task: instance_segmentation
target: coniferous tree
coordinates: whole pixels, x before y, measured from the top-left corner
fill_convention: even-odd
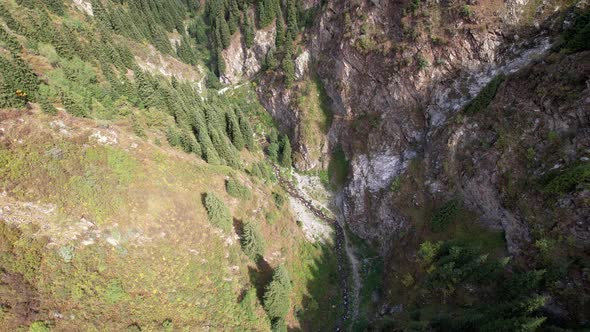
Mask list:
[[[291,87],[295,79],[295,70],[294,63],[292,58],[292,54],[291,52],[287,50],[284,57],[282,61],[282,68],[284,75],[284,79],[285,85],[288,89],[289,88]]]
[[[279,156],[280,148],[278,143],[272,143],[268,146],[267,150],[268,154],[270,160],[274,162],[278,162]]]
[[[277,11],[276,28],[275,44],[278,50],[282,47],[285,42],[285,33],[284,22],[282,12],[282,11],[279,4],[279,10]]]
[[[243,21],[244,21],[243,26],[243,31],[245,44],[247,48],[251,48],[253,44],[255,34],[253,25],[250,21],[249,12],[248,14],[248,9],[245,10]]]
[[[237,0],[229,0],[229,16],[228,25],[230,33],[233,35],[237,30],[240,17],[240,12],[239,7],[237,3]]]
[[[241,132],[244,138],[244,142],[248,150],[253,151],[255,146],[254,143],[254,135],[252,129],[248,120],[244,115],[239,109],[236,109],[236,114],[238,118],[240,129]]]
[[[264,296],[264,307],[267,313],[272,320],[281,319],[285,317],[290,308],[290,301],[291,281],[287,270],[283,265],[279,265],[274,271],[272,280],[266,288]]]
[[[230,46],[231,38],[231,32],[230,32],[228,24],[223,16],[220,17],[216,19],[216,24],[219,24],[218,28],[220,33],[221,39],[221,44],[224,50]]]
[[[70,93],[62,93],[62,102],[66,111],[71,114],[75,116],[82,117],[88,117],[88,108],[83,102],[81,97],[76,96]]]
[[[275,50],[271,48],[266,55],[266,59],[265,62],[266,68],[272,71],[276,70],[278,66],[278,64],[275,53]]]
[[[297,12],[297,0],[287,0],[287,25],[288,33],[290,33],[293,37],[297,35],[298,31]]]
[[[5,45],[7,49],[13,53],[18,53],[20,52],[22,47],[19,41],[13,36],[8,33],[4,28],[0,26],[0,45]]]
[[[292,150],[289,139],[287,135],[282,136],[281,158],[280,162],[283,167],[291,168],[292,164],[292,160],[291,153],[292,155]]]
[[[215,226],[218,227],[226,232],[230,232],[232,227],[232,220],[230,212],[222,200],[213,193],[209,192],[205,194],[205,201],[204,201],[208,216],[209,221]]]
[[[238,119],[233,109],[229,109],[226,113],[227,133],[236,149],[240,151],[244,148],[245,144],[244,138],[241,129]]]
[[[54,106],[47,98],[43,96],[39,100],[40,105],[43,112],[49,114],[53,115],[57,114],[57,110]]]
[[[247,221],[244,225],[241,240],[242,249],[246,255],[256,262],[263,257],[265,248],[264,238],[261,233],[256,223],[252,221]]]
[[[176,147],[180,146],[181,144],[180,132],[178,130],[175,126],[169,126],[167,130],[166,135],[168,141],[171,146]]]

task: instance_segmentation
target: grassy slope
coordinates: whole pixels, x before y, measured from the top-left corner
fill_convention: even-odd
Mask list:
[[[269,326],[259,303],[253,309],[239,303],[240,294],[247,289],[257,274],[256,268],[241,251],[236,234],[225,234],[208,223],[201,196],[206,191],[214,191],[226,202],[237,220],[253,220],[259,223],[267,240],[266,258],[271,267],[286,261],[294,281],[293,306],[311,310],[299,312],[300,320],[309,322],[310,315],[339,296],[328,284],[333,276],[334,259],[325,248],[307,244],[288,211],[276,211],[282,216],[272,225],[265,222],[264,212],[277,209],[269,198],[272,188],[227,167],[209,165],[194,157],[166,147],[162,148],[133,136],[125,128],[113,126],[109,129],[119,141],[111,146],[98,144],[90,137],[97,132],[107,132],[92,121],[73,118],[62,113],[59,117],[71,137],[61,134],[55,118],[33,112],[1,111],[4,118],[0,152],[1,187],[9,194],[0,198],[2,205],[12,207],[3,217],[11,225],[20,224],[23,239],[30,237],[49,242],[40,252],[40,260],[34,260],[27,268],[37,271],[26,284],[38,293],[39,313],[25,318],[16,310],[7,310],[0,325],[14,327],[35,320],[51,320],[56,329],[81,329],[120,330],[135,323],[143,328],[156,329],[167,320],[171,320],[175,327],[264,330]],[[231,197],[224,190],[225,177],[232,174],[252,188],[253,198],[245,202]],[[51,209],[55,205],[54,211],[39,214],[38,218],[20,217],[19,211]],[[85,230],[79,226],[82,218],[95,224]],[[54,319],[53,312],[58,312],[69,319]],[[290,323],[298,326],[298,321],[291,314]],[[10,273],[20,271],[3,264]]]
[[[0,110],[0,194],[1,220],[0,273],[0,328],[25,329],[37,320],[56,330],[120,330],[140,328],[144,330],[165,330],[169,328],[229,330],[267,330],[271,327],[258,299],[255,303],[241,302],[245,291],[252,287],[263,289],[273,267],[284,262],[293,278],[292,309],[287,318],[289,327],[309,326],[321,328],[331,328],[338,312],[339,292],[334,284],[336,267],[331,247],[312,245],[306,241],[286,206],[278,209],[269,198],[272,191],[282,191],[276,185],[248,176],[246,172],[221,166],[210,166],[195,156],[167,146],[164,130],[175,122],[170,115],[153,109],[141,110],[125,102],[93,108],[90,120],[72,117],[62,111],[56,116],[43,115],[35,103],[32,110]],[[242,253],[236,233],[224,234],[209,224],[202,202],[202,193],[213,190],[228,205],[237,224],[247,219],[258,222],[267,243],[266,266],[256,266]],[[105,79],[94,64],[68,61],[59,58],[51,45],[30,43],[22,36],[17,36],[24,46],[22,56],[45,81],[44,89],[78,90],[81,84],[68,81],[61,68],[76,65],[90,82],[83,88],[99,90]],[[272,123],[248,86],[229,93],[233,102],[247,114],[259,133],[265,132]],[[241,201],[226,194],[224,184],[228,175],[237,178],[251,188],[253,199]],[[83,27],[90,19],[73,9],[63,17],[52,16],[56,23],[67,20]],[[155,49],[137,47],[137,42],[129,41],[137,57],[148,60],[154,56]],[[242,151],[241,160],[246,164],[261,162],[263,153]],[[157,57],[175,71],[188,72],[181,64],[167,56]],[[199,69],[183,78],[200,80]],[[98,143],[96,135],[105,136],[109,144]],[[267,222],[268,214],[276,217]],[[125,38],[114,36],[125,44]]]

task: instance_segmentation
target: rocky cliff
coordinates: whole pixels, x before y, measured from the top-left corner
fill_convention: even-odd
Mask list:
[[[575,16],[588,10],[587,1],[389,1],[352,1],[308,2],[305,6],[321,8],[312,26],[304,32],[298,43],[301,49],[296,60],[297,81],[292,88],[286,89],[279,74],[267,71],[260,77],[258,91],[261,101],[295,143],[296,165],[301,170],[326,169],[333,150],[341,146],[349,165],[348,178],[342,190],[342,209],[349,227],[357,235],[378,247],[392,269],[417,253],[415,245],[434,212],[447,202],[459,202],[461,208],[475,214],[478,223],[489,230],[503,230],[508,254],[518,257],[530,257],[538,254],[539,242],[547,238],[567,238],[575,248],[588,248],[590,236],[587,177],[590,103],[590,53],[558,52],[563,39],[560,35],[574,24]],[[326,128],[314,127],[312,139],[304,122],[312,113],[304,96],[312,80],[319,80],[328,99],[327,105],[333,114]],[[575,189],[551,191],[551,180],[577,173]],[[587,287],[589,283],[569,274],[568,278]]]

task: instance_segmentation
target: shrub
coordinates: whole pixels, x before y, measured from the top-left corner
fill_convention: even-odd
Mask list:
[[[213,193],[210,192],[206,193],[204,202],[206,210],[207,210],[208,218],[212,225],[218,227],[226,232],[230,232],[232,227],[232,218],[230,212],[222,200]]]
[[[585,163],[570,167],[563,171],[552,177],[543,188],[543,192],[550,194],[563,194],[575,190],[579,185],[584,184],[587,186],[590,179],[590,162]]]
[[[422,70],[423,70],[430,66],[430,64],[422,55],[418,55],[417,60],[419,69]]]
[[[400,178],[399,176],[392,180],[392,181],[390,185],[390,190],[391,192],[396,193],[400,191],[401,187],[401,176]]]
[[[233,178],[230,178],[230,179],[226,181],[226,190],[229,195],[236,198],[243,199],[250,199],[252,195],[250,189],[243,185],[237,180]]]
[[[290,301],[291,281],[288,272],[284,266],[279,265],[274,271],[272,280],[266,288],[264,296],[264,307],[269,317],[273,320],[281,319],[285,317],[290,308]]]
[[[285,203],[286,200],[284,196],[279,193],[273,191],[272,196],[275,203],[276,207],[280,209]]]
[[[48,326],[45,322],[40,321],[36,321],[31,324],[29,328],[29,332],[49,332],[50,330]]]
[[[437,210],[433,216],[431,222],[431,227],[434,232],[439,232],[445,229],[448,225],[455,217],[459,213],[461,203],[457,200],[452,200],[447,202],[444,206]]]
[[[264,238],[261,233],[256,223],[252,221],[249,221],[244,224],[244,227],[241,242],[242,248],[245,254],[253,260],[257,261],[264,256],[265,244]]]
[[[471,102],[467,105],[465,109],[465,113],[472,115],[484,110],[489,106],[496,94],[498,88],[501,83],[505,80],[505,76],[502,73],[490,81]]]

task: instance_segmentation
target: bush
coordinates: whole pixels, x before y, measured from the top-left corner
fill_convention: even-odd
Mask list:
[[[245,254],[253,260],[257,261],[264,256],[265,244],[264,238],[261,233],[256,223],[249,221],[244,224],[244,228],[242,236],[241,241],[242,248]]]
[[[36,321],[31,324],[29,328],[29,332],[49,332],[50,330],[48,326],[45,322],[40,321]]]
[[[431,222],[431,227],[434,232],[439,232],[445,229],[452,221],[458,213],[460,209],[460,202],[457,200],[452,200],[447,202],[444,206],[437,210],[433,216]]]
[[[230,212],[222,200],[212,193],[208,192],[205,197],[204,204],[207,211],[209,221],[213,225],[221,229],[226,232],[230,232],[232,227],[232,218]]]
[[[291,281],[288,272],[284,266],[280,265],[274,271],[272,280],[266,288],[264,296],[264,307],[268,315],[272,320],[276,320],[284,318],[290,309],[290,301]]]
[[[279,193],[275,192],[273,192],[272,195],[274,201],[277,208],[280,209],[284,205],[286,200],[284,196]]]
[[[243,185],[237,180],[233,178],[230,178],[230,179],[226,181],[226,190],[229,195],[236,198],[243,199],[243,200],[250,199],[252,195],[250,189]]]
[[[587,187],[590,180],[590,163],[585,163],[570,167],[554,176],[550,179],[544,187],[543,192],[550,194],[563,194],[575,190],[579,185],[586,184]]]
[[[491,103],[496,94],[498,88],[501,83],[505,80],[505,76],[502,73],[490,81],[471,102],[467,105],[465,109],[465,113],[472,115],[482,111],[488,107]]]

